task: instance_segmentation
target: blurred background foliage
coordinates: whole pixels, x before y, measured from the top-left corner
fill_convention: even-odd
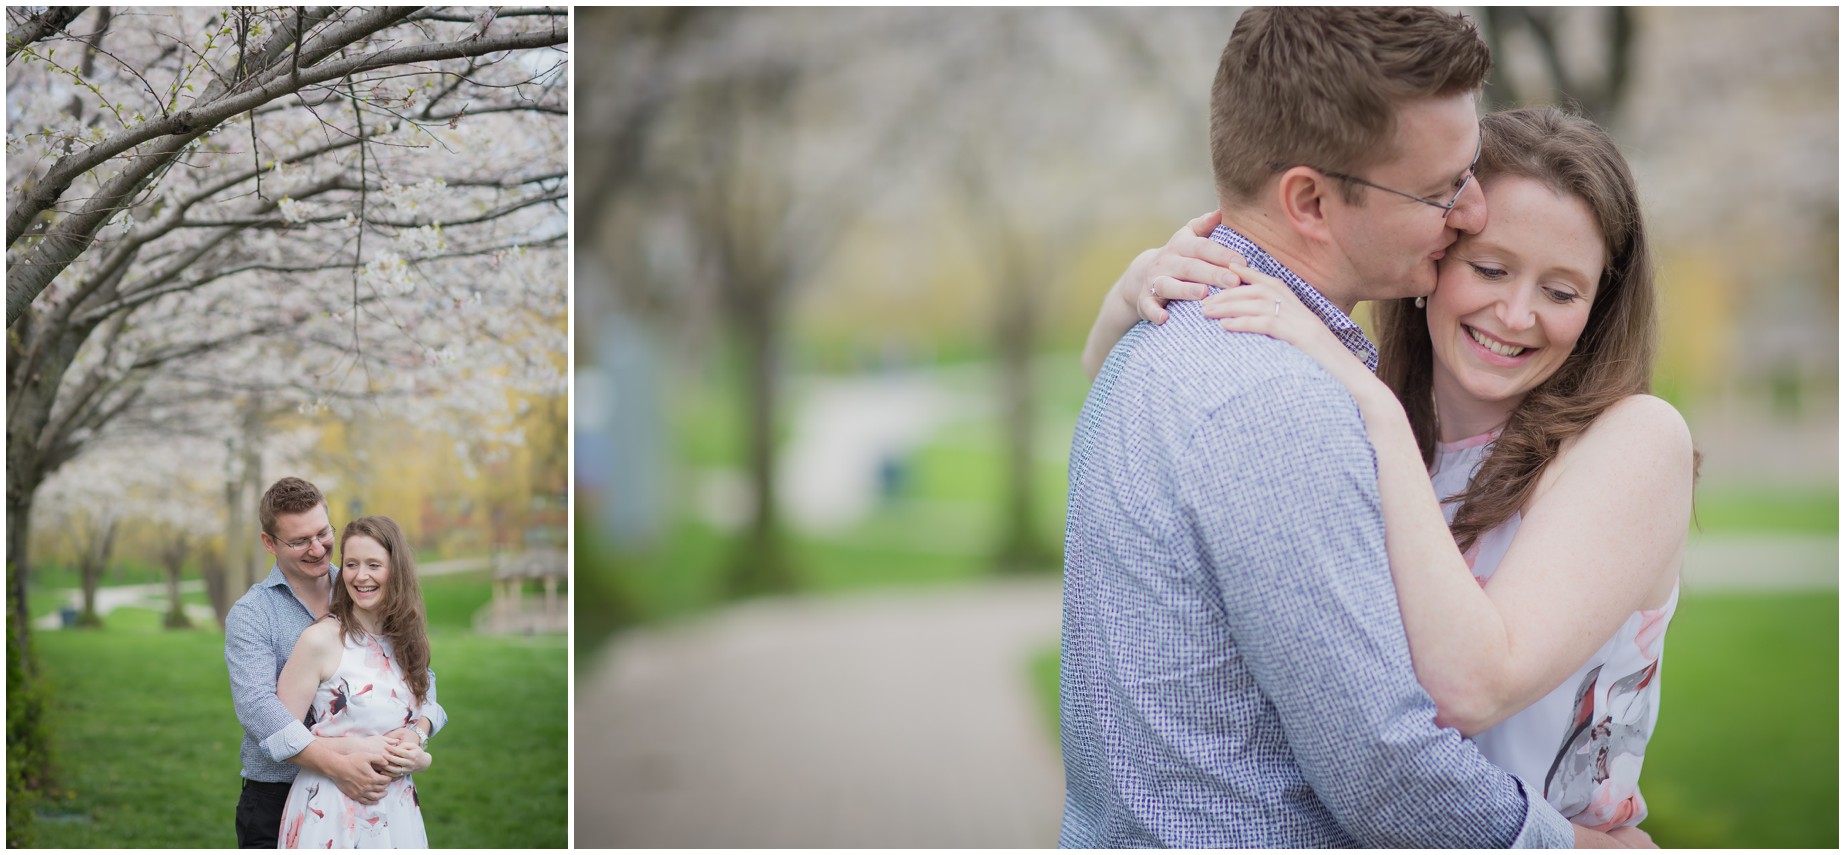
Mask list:
[[[582,62],[577,134],[576,617],[580,666],[593,667],[606,639],[753,595],[960,582],[1059,569],[1068,441],[1087,389],[1077,356],[1102,295],[1134,254],[1214,205],[1206,145],[1208,85],[1238,10],[818,10],[585,10],[578,22],[600,48]],[[1496,53],[1487,109],[1541,101],[1571,104],[1607,125],[1635,167],[1661,262],[1664,342],[1655,387],[1685,413],[1705,458],[1693,547],[1739,557],[1716,584],[1692,583],[1672,633],[1672,675],[1646,782],[1655,837],[1665,845],[1837,845],[1838,18],[1836,9],[1494,9],[1474,12]],[[1780,552],[1832,557],[1821,578],[1759,591],[1734,579],[1777,568]],[[1789,713],[1738,708],[1732,701],[1773,695]]]

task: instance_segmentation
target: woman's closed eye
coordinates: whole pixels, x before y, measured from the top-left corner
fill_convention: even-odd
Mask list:
[[[1571,290],[1561,288],[1547,287],[1543,289],[1547,297],[1557,304],[1567,304],[1579,299],[1580,295]]]
[[[1507,270],[1485,264],[1473,262],[1467,263],[1479,277],[1488,281],[1498,281],[1507,275]]]

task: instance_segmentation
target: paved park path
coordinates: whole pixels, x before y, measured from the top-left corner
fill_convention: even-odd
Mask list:
[[[618,638],[580,672],[577,689],[575,786],[577,845],[585,847],[1054,847],[1064,782],[1053,734],[1026,681],[1030,656],[1057,642],[1061,617],[1059,588],[1054,579],[932,591],[752,602],[674,626],[635,632]],[[1683,576],[1685,592],[1838,590],[1838,551],[1835,537],[1700,537],[1693,540]]]
[[[627,634],[580,675],[577,687],[575,787],[576,844],[583,847],[1054,847],[1064,780],[1050,725],[1025,680],[1030,656],[1056,640],[1061,616],[1058,584],[1052,579],[952,589],[754,602],[683,624]]]

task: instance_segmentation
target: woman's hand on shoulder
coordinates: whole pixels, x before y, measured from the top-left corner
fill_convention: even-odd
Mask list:
[[[1114,296],[1130,305],[1140,318],[1155,324],[1163,324],[1170,316],[1164,305],[1171,300],[1200,300],[1208,296],[1208,286],[1228,288],[1244,281],[1236,269],[1248,264],[1240,254],[1208,238],[1222,221],[1220,211],[1211,211],[1189,222],[1174,233],[1164,246],[1142,252],[1117,282]]]
[[[1221,291],[1204,299],[1203,314],[1217,320],[1225,331],[1255,333],[1287,342],[1307,354],[1336,378],[1355,396],[1374,391],[1371,387],[1381,385],[1363,364],[1299,298],[1291,288],[1276,278],[1249,268],[1232,268],[1246,284]]]

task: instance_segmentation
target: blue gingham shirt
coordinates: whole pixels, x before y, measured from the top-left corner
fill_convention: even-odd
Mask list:
[[[225,652],[235,712],[244,732],[241,748],[242,776],[248,780],[291,783],[299,768],[285,761],[299,753],[315,738],[300,719],[295,718],[276,696],[277,680],[301,633],[315,620],[308,608],[297,598],[277,566],[273,566],[269,574],[235,603],[225,617]],[[430,720],[432,735],[446,725],[446,715],[436,700],[435,675],[430,671],[427,699],[419,712]],[[337,584],[337,565],[332,572],[333,583]]]
[[[1359,357],[1370,371],[1376,372],[1379,362],[1379,351],[1365,334],[1361,326],[1344,312],[1323,297],[1320,293],[1241,234],[1223,225],[1218,225],[1210,239],[1240,253],[1254,269],[1275,277],[1288,286],[1309,310],[1317,316],[1353,354]]]
[[[1065,566],[1060,708],[1067,781],[1062,847],[1569,847],[1574,835],[1566,820],[1513,776],[1489,764],[1457,731],[1435,727],[1435,705],[1415,679],[1387,562],[1374,459],[1356,404],[1336,381],[1297,348],[1264,336],[1227,334],[1193,302],[1174,302],[1165,325],[1139,324],[1117,345],[1098,375],[1079,418],[1071,454]],[[1252,266],[1286,282],[1306,301],[1345,316],[1267,254],[1226,229],[1213,238],[1242,252]]]

